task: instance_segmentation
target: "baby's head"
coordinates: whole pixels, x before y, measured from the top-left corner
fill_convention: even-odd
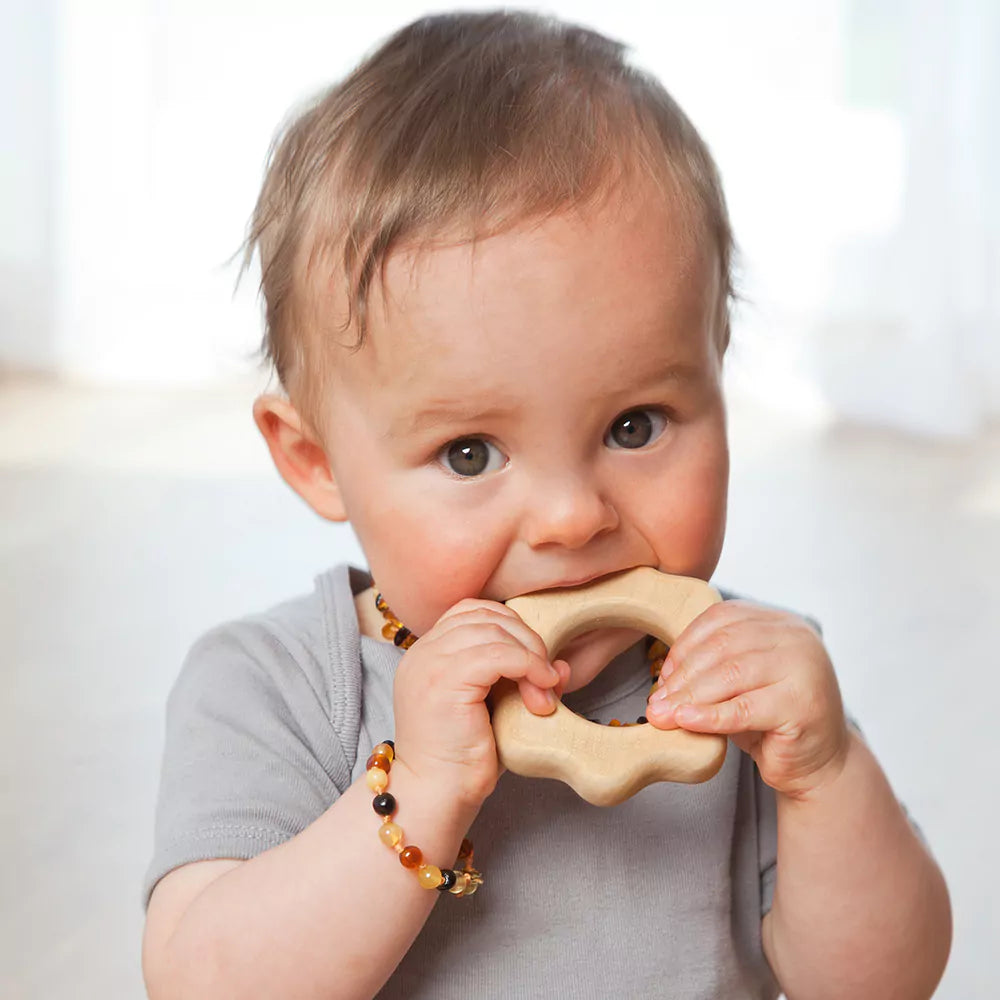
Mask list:
[[[254,413],[284,479],[324,518],[352,521],[377,583],[400,618],[420,634],[462,596],[503,600],[530,590],[574,583],[640,564],[708,579],[722,549],[728,468],[720,367],[729,332],[731,233],[716,168],[694,128],[658,83],[626,63],[622,47],[592,32],[519,12],[431,17],[402,30],[286,129],[275,149],[253,221],[249,247],[260,252],[267,324],[265,348],[289,397],[264,396]]]

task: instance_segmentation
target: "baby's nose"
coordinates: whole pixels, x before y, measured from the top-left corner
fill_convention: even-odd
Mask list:
[[[597,535],[616,529],[619,523],[619,516],[610,500],[597,485],[581,477],[557,476],[534,489],[528,499],[523,525],[523,535],[528,544],[535,548],[551,544],[573,549],[582,547]]]

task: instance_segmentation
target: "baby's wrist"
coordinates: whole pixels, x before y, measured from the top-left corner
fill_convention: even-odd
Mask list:
[[[465,836],[478,810],[464,807],[442,783],[424,780],[404,761],[396,758],[393,744],[389,742],[377,745],[368,761],[365,780],[369,788],[375,795],[371,805],[380,822],[377,835],[384,845],[397,853],[401,867],[411,870],[419,887],[463,896],[474,894],[482,883],[482,876],[473,865],[473,846]]]
[[[844,721],[843,731],[834,748],[824,762],[797,783],[795,787],[779,792],[780,797],[792,802],[802,802],[807,803],[830,794],[842,785],[851,769],[851,762],[856,755],[859,748],[859,737]]]
[[[392,784],[390,790],[396,801],[398,822],[407,821],[416,837],[425,828],[441,831],[444,836],[461,839],[478,814],[483,800],[463,794],[453,777],[445,771],[416,767],[410,764],[405,756],[396,756],[392,766]]]

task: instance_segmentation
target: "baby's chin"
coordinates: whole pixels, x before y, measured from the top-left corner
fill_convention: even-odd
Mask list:
[[[554,658],[568,661],[570,668],[570,678],[564,689],[564,694],[578,690],[589,683],[617,656],[643,638],[645,633],[639,630],[624,628],[600,628],[581,634],[562,647]]]

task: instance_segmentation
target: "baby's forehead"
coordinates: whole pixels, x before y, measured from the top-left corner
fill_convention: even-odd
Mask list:
[[[571,317],[603,311],[609,321],[615,316],[634,322],[655,323],[664,312],[677,310],[692,296],[717,300],[722,296],[721,263],[709,235],[685,208],[653,189],[613,195],[596,204],[574,206],[542,218],[532,218],[476,239],[447,231],[398,247],[385,261],[380,280],[370,289],[368,318],[373,327],[401,325],[411,337],[434,330],[436,323],[450,319],[470,324],[467,333],[498,334],[505,324],[530,325],[535,317],[551,318],[559,310]]]
[[[586,394],[612,393],[634,384],[637,366],[662,376],[671,368],[676,376],[706,364],[721,292],[718,262],[707,241],[676,222],[669,207],[642,200],[600,207],[589,213],[569,213],[509,229],[481,241],[438,241],[408,248],[387,260],[384,278],[372,291],[365,343],[343,368],[343,377],[368,396],[407,395],[429,411],[513,410],[524,401],[525,386],[538,393],[558,380],[564,389],[579,383],[576,404],[586,405]]]
[[[719,255],[711,236],[690,211],[651,185],[610,192],[606,198],[541,217],[527,218],[496,231],[473,233],[458,224],[402,243],[391,251],[368,291],[363,338],[357,348],[343,332],[350,309],[349,291],[343,284],[334,309],[319,323],[321,363],[313,369],[309,391],[314,399],[322,395],[319,383],[332,371],[337,386],[366,407],[393,415],[385,434],[398,434],[419,409],[428,420],[496,415],[525,409],[525,392],[545,393],[539,374],[561,382],[577,407],[585,407],[597,397],[642,389],[634,377],[637,360],[655,374],[672,368],[707,369],[726,302]]]

